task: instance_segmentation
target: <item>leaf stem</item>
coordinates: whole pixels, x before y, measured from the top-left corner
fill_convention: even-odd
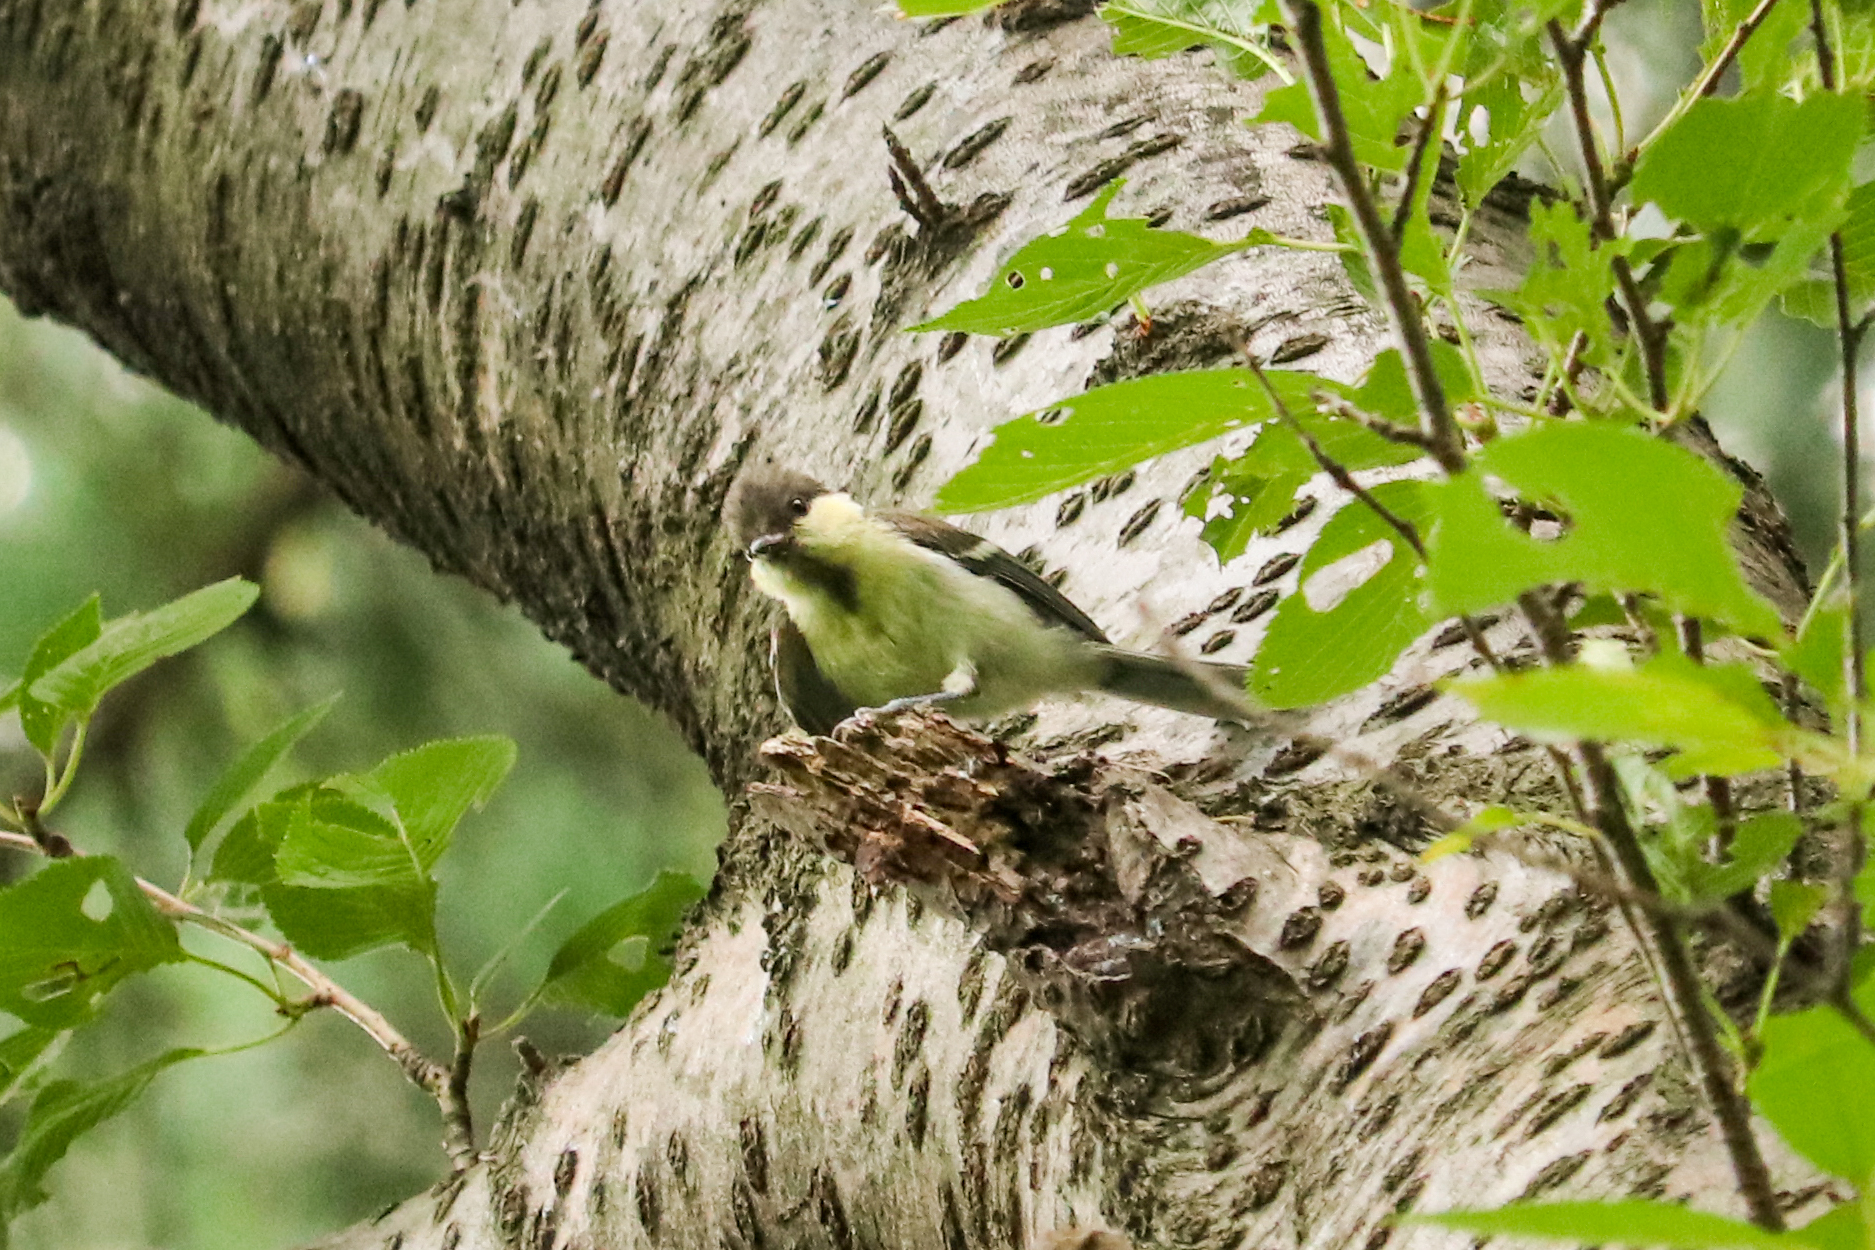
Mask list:
[[[1441,381],[1436,374],[1425,324],[1408,288],[1394,237],[1381,217],[1354,150],[1325,45],[1321,11],[1315,0],[1282,0],[1303,64],[1304,72],[1322,129],[1324,157],[1335,173],[1349,205],[1384,298],[1387,314],[1405,361],[1429,453],[1448,474],[1455,475],[1465,468],[1462,433],[1454,419]]]

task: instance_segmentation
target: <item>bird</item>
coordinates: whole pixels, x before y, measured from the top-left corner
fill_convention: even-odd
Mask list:
[[[1156,655],[1116,646],[1090,617],[1038,574],[991,541],[934,517],[898,511],[869,512],[846,491],[831,490],[804,473],[765,462],[744,470],[725,497],[723,523],[750,563],[753,585],[784,607],[787,619],[771,633],[771,660],[782,707],[802,730],[823,736],[851,717],[931,706],[964,720],[984,720],[1027,706],[1044,697],[1098,691],[1173,710],[1252,724],[1256,712],[1242,693],[1247,670],[1242,666]]]

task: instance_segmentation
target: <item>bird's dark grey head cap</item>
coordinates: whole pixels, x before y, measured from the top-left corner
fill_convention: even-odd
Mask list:
[[[796,471],[765,463],[746,469],[732,487],[725,501],[724,512],[726,526],[742,550],[749,552],[760,539],[786,539],[796,520],[806,513],[814,500],[829,490],[814,479]]]

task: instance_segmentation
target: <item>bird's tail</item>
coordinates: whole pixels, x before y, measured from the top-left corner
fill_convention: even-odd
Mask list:
[[[1180,659],[1103,645],[1095,647],[1103,660],[1098,685],[1105,692],[1163,708],[1247,724],[1259,723],[1262,716],[1245,693],[1246,668],[1240,665]]]

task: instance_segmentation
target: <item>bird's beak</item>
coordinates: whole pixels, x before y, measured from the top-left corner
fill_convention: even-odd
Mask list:
[[[772,533],[758,537],[750,543],[746,554],[751,561],[784,554],[791,544],[789,535],[782,533]]]

